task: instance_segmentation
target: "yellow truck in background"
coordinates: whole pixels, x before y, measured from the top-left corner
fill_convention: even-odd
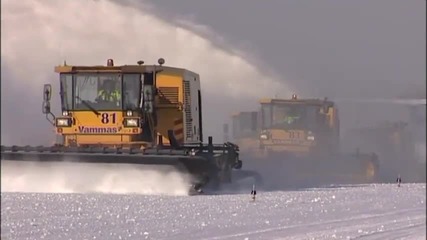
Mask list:
[[[261,169],[262,166],[270,165],[269,171],[279,171],[284,181],[291,183],[306,182],[345,183],[363,183],[376,181],[379,165],[377,157],[374,153],[364,154],[356,151],[352,154],[343,154],[340,150],[340,127],[339,112],[334,102],[327,99],[300,99],[294,94],[291,99],[261,99],[258,111],[237,113],[232,116],[232,128],[234,141],[240,146],[241,155],[246,156],[245,167]]]

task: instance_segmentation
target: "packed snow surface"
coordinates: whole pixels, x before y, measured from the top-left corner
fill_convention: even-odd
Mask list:
[[[399,188],[394,184],[381,184],[379,185],[350,185],[322,188],[272,192],[258,192],[256,200],[252,201],[249,194],[251,189],[245,194],[227,194],[188,196],[171,196],[127,194],[30,193],[1,192],[1,239],[169,239],[239,239],[243,240],[264,239],[426,239],[426,184],[404,184]]]

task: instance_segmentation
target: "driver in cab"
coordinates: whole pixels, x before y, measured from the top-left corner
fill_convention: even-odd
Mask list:
[[[300,120],[300,115],[297,110],[298,109],[292,108],[288,110],[290,111],[279,111],[272,117],[275,117],[277,123],[281,125],[290,125],[296,123],[299,118]]]
[[[115,104],[116,106],[120,106],[121,99],[121,95],[119,91],[116,87],[115,81],[111,80],[105,80],[101,88],[98,92],[98,95],[96,100],[99,102],[106,102]]]
[[[300,117],[297,115],[293,115],[289,116],[289,115],[285,117],[284,122],[290,125],[291,124],[296,123],[296,122]]]
[[[300,119],[300,114],[297,108],[296,107],[292,107],[294,108],[291,108],[284,118],[284,121],[288,124],[290,124],[288,125],[298,122],[296,121]]]

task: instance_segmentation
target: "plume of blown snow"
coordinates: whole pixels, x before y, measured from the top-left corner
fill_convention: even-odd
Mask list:
[[[177,172],[173,168],[168,166],[144,167],[133,166],[121,164],[108,164],[102,165],[98,164],[70,163],[65,162],[57,163],[42,163],[2,161],[1,168],[1,192],[28,192],[51,193],[87,193],[91,192],[102,193],[125,194],[187,195],[190,187],[190,177],[184,173]]]
[[[235,50],[223,48],[211,41],[206,33],[211,32],[204,28],[204,34],[198,34],[188,28],[172,22],[168,22],[153,13],[153,9],[145,3],[131,4],[136,1],[125,1],[118,3],[106,0],[100,1],[77,0],[69,1],[39,0],[4,0],[2,4],[1,58],[2,62],[2,100],[2,105],[22,102],[21,107],[26,111],[17,111],[9,106],[1,106],[9,114],[2,114],[2,140],[7,139],[16,144],[27,144],[45,138],[48,125],[40,114],[42,95],[41,90],[43,83],[52,83],[56,94],[58,78],[53,71],[53,67],[63,63],[81,65],[85,64],[96,65],[105,64],[107,58],[113,58],[116,64],[131,64],[143,59],[148,64],[156,63],[159,57],[165,58],[166,65],[186,68],[201,74],[204,105],[205,135],[212,135],[216,138],[222,123],[228,120],[230,112],[236,111],[242,108],[254,108],[257,98],[267,96],[281,91],[281,95],[289,95],[291,88],[269,71],[260,68],[249,61],[247,57]],[[13,124],[24,124],[27,118],[32,118],[32,124],[37,127],[25,131],[27,138],[17,139],[25,132],[11,132],[7,130]],[[58,110],[59,95],[53,94],[52,108]],[[201,28],[196,23],[195,28]]]

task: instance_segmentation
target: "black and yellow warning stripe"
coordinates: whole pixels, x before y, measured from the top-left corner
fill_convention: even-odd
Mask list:
[[[184,143],[184,129],[183,118],[179,118],[174,121],[174,126],[173,130],[175,137],[179,144],[180,143]]]

